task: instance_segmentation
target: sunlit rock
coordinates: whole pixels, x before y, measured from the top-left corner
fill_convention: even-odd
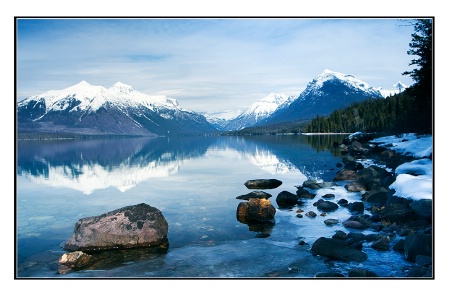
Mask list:
[[[81,268],[86,266],[92,262],[93,256],[85,253],[81,251],[77,251],[69,253],[63,254],[60,258],[58,262],[58,272],[61,274],[65,274],[72,270]]]

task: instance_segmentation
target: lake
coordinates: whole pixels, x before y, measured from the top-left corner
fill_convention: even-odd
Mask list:
[[[351,201],[360,201],[361,193],[348,193],[341,184],[331,189],[317,191],[317,198],[306,201],[304,205],[287,209],[277,207],[276,196],[282,191],[296,192],[296,187],[308,179],[331,181],[339,169],[340,155],[333,147],[333,142],[341,142],[344,135],[279,135],[281,136],[145,138],[74,140],[19,141],[17,145],[16,214],[16,278],[265,278],[312,278],[318,272],[344,271],[361,264],[332,262],[312,255],[308,248],[321,236],[330,237],[338,230],[348,231],[340,224],[331,227],[324,224],[324,219],[333,218],[343,221],[351,215],[344,206],[326,216],[298,218],[296,210],[317,210],[312,204],[325,193],[334,193],[336,203],[341,197]],[[58,273],[57,261],[64,252],[62,245],[71,235],[76,222],[81,218],[99,215],[122,207],[140,203],[146,203],[161,210],[169,225],[169,250],[164,255],[133,251],[112,255],[109,260],[92,267],[62,275]],[[276,209],[275,224],[261,228],[240,223],[236,217],[236,208],[241,201],[235,197],[252,192],[243,185],[248,179],[276,178],[284,183],[276,189],[264,190],[273,196],[269,199]],[[404,277],[403,267],[408,265],[400,253],[388,252],[371,257],[374,252],[370,247],[363,247],[370,259],[363,266],[385,277]]]

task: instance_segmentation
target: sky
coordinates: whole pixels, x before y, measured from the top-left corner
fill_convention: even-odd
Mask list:
[[[398,80],[410,86],[413,82],[410,77],[401,73],[413,69],[409,65],[413,57],[407,54],[413,30],[407,19],[389,18],[338,18],[239,17],[113,18],[16,18],[16,92],[18,101],[51,90],[63,89],[84,80],[93,85],[100,85],[108,88],[118,81],[132,86],[135,90],[152,95],[164,95],[178,100],[181,106],[195,111],[212,113],[244,109],[270,93],[281,93],[298,96],[312,79],[322,73],[326,69],[352,75],[374,87],[391,88]]]
[[[85,75],[86,61],[79,64],[72,61],[73,52],[86,54],[93,49],[94,42],[82,46],[76,40],[71,42],[73,47],[66,46],[66,57],[59,61],[57,67],[51,67],[52,56],[61,55],[61,43],[44,36],[35,34],[36,46],[29,42],[28,55],[20,51],[19,43],[15,49],[16,33],[13,18],[17,16],[235,16],[324,16],[328,17],[343,16],[385,16],[389,17],[408,16],[436,16],[435,41],[437,50],[435,54],[435,109],[434,146],[439,148],[446,144],[446,137],[440,137],[448,126],[446,99],[448,80],[447,69],[450,69],[450,62],[445,52],[446,40],[450,27],[445,1],[424,2],[420,0],[397,1],[385,0],[364,3],[359,0],[346,0],[342,1],[328,0],[302,2],[290,0],[260,0],[257,5],[240,0],[214,1],[202,0],[180,1],[170,0],[153,2],[132,0],[126,2],[111,0],[106,4],[100,1],[80,0],[75,3],[49,0],[33,1],[22,0],[8,3],[0,12],[0,29],[2,33],[1,80],[6,89],[1,98],[14,101],[52,89],[60,89],[74,84],[84,79],[93,84],[108,86],[119,80],[134,86],[137,90],[151,93],[162,91],[157,82],[144,79],[142,85],[131,79],[133,75],[115,79],[117,66],[110,75],[115,77],[100,81],[100,75]],[[398,72],[403,72],[412,57],[405,55],[410,38],[411,28],[390,26],[388,31],[397,30],[408,30],[398,38],[381,34],[374,25],[370,31],[381,40],[377,45],[393,52],[382,56],[378,62],[373,54],[369,60],[351,59],[361,55],[361,51],[356,51],[344,58],[355,43],[347,37],[342,42],[342,47],[348,46],[347,51],[330,51],[325,55],[309,55],[304,49],[318,43],[328,44],[328,49],[336,48],[322,38],[327,35],[334,41],[336,36],[324,30],[321,38],[317,34],[315,43],[308,41],[306,37],[291,40],[286,59],[295,53],[302,63],[296,60],[280,66],[283,70],[277,73],[278,81],[284,82],[287,76],[286,88],[301,89],[325,68],[342,72],[350,72],[371,85],[389,87],[394,79],[409,84]],[[259,95],[269,91],[290,93],[283,87],[274,88],[258,82],[263,81],[260,76],[256,82],[259,88],[254,99],[250,94],[250,85],[243,89],[224,88],[213,97],[218,100],[202,104],[200,110],[216,110],[248,105]],[[387,280],[377,280],[386,289],[407,291],[420,296],[446,287],[446,257],[440,257],[435,272],[438,277],[428,286],[422,282],[410,282],[406,288],[403,282],[394,282]],[[445,169],[450,165],[445,155],[440,154],[438,149],[438,153],[433,152],[435,174],[433,184],[433,191],[439,204],[436,208],[436,223],[445,226],[445,210],[447,206],[445,180],[447,175]],[[42,291],[51,296],[65,288],[66,283],[53,284],[57,289],[49,292],[47,282],[39,280],[22,287],[11,277],[12,269],[1,269],[4,286],[26,294]],[[194,289],[201,296],[211,295],[208,286],[221,285],[212,279],[202,283],[203,292],[198,290],[198,282],[178,282],[173,286],[165,281],[153,280],[151,286],[163,290],[171,289],[179,293]],[[6,139],[15,139],[14,120],[16,103],[13,107],[8,105],[0,119]],[[116,293],[130,293],[130,288],[141,291],[146,289],[146,282],[124,286],[122,282],[108,282],[107,290]],[[221,290],[229,294],[241,293],[251,289],[254,294],[255,287],[245,281],[228,282],[229,286],[222,286]],[[14,196],[13,173],[1,179],[5,198]],[[378,66],[393,67],[389,73],[397,76],[382,83],[374,82],[371,77],[392,77],[386,74],[374,74]],[[264,286],[264,292],[270,294],[291,293],[292,286]],[[348,282],[333,282],[334,295],[343,296],[348,294]],[[196,107],[196,101],[188,98],[201,98],[199,94],[195,96],[180,96],[176,98],[182,106]],[[305,281],[302,291],[317,292],[317,282]],[[14,199],[7,199],[6,204],[11,211],[6,213],[7,219],[13,220]],[[101,285],[95,281],[81,284],[94,292]],[[15,154],[14,142],[10,141],[4,156],[11,156]],[[363,291],[367,286],[367,282],[359,280],[350,284]],[[445,236],[436,236],[436,252],[444,245]],[[14,254],[14,244],[2,246],[2,252]],[[221,96],[226,90],[236,92],[238,100],[232,101],[231,95]],[[271,58],[260,65],[264,71],[268,71],[267,65],[273,62]],[[64,35],[64,28],[59,25],[52,30],[60,30],[60,40]],[[180,89],[183,80],[173,80],[180,84],[166,89]],[[36,68],[40,60],[45,61],[43,70]],[[5,168],[13,168],[14,158],[6,158],[11,163]],[[104,56],[90,56],[93,63]],[[376,290],[364,292],[370,296],[378,294]],[[358,24],[349,29],[362,30],[362,25]],[[100,72],[100,63],[90,71]],[[294,41],[305,46],[301,48],[293,46]],[[74,296],[79,293],[75,290],[66,294]],[[16,40],[25,44],[28,38]],[[336,65],[323,65],[332,60]],[[174,46],[172,42],[159,48]],[[68,79],[70,72],[73,76],[79,72],[78,76]],[[13,237],[13,229],[9,228],[9,236]],[[40,45],[47,49],[47,53],[41,51]],[[128,50],[135,48],[132,44],[128,44]],[[16,76],[10,75],[14,68]],[[326,47],[322,46],[318,49],[324,51]],[[335,59],[337,52],[341,57]],[[317,67],[305,67],[310,64]],[[97,41],[92,36],[90,41]],[[366,50],[371,53],[371,46]],[[33,52],[37,55],[32,60]],[[101,27],[96,26],[97,33]],[[140,44],[144,41],[134,41]]]

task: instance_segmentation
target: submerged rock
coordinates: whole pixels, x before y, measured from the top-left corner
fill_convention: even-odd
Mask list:
[[[314,190],[315,190],[326,188],[330,188],[338,185],[333,182],[323,182],[315,180],[307,180],[303,182],[302,187],[304,188],[308,188]]]
[[[366,269],[356,268],[352,269],[348,272],[348,277],[358,277],[365,278],[374,277],[378,277],[378,275],[376,273]]]
[[[168,224],[160,210],[146,204],[142,203],[141,204],[125,207],[97,216],[89,217],[80,219],[76,224],[72,236],[64,245],[64,249],[70,251],[96,251],[142,247],[152,247],[161,245],[167,241]]]
[[[316,194],[311,193],[307,190],[302,187],[297,187],[297,189],[296,193],[299,198],[304,198],[311,199],[315,198]]]

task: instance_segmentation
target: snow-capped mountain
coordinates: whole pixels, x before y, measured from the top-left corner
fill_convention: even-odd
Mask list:
[[[384,98],[398,94],[406,90],[407,87],[408,89],[408,86],[398,81],[397,83],[393,85],[393,87],[389,89],[377,88],[377,89],[381,94]]]
[[[101,86],[95,86],[83,81],[75,85],[61,90],[51,90],[40,95],[29,97],[17,103],[18,124],[19,132],[62,133],[96,135],[100,134],[131,135],[162,135],[186,133],[199,133],[215,131],[216,129],[212,127],[202,115],[179,106],[177,100],[163,96],[152,96],[134,90],[131,86],[118,82],[108,89]]]
[[[284,108],[288,106],[296,97],[283,94],[270,93],[269,95],[261,99],[254,103],[247,109],[237,117],[229,121],[227,125],[224,128],[224,130],[231,131],[236,130],[240,130],[244,128],[253,126],[260,122],[269,117],[276,111],[281,107]]]
[[[206,113],[202,113],[205,117],[206,119],[212,126],[221,131],[225,130],[226,125],[232,120],[238,116],[242,113],[242,110],[229,110],[225,111],[219,112]]]
[[[347,107],[353,103],[365,100],[371,98],[384,98],[379,90],[370,87],[367,83],[360,80],[351,75],[340,73],[325,69],[322,74],[313,79],[307,86],[305,90],[294,100],[288,105],[275,111],[272,115],[257,125],[263,125],[314,118],[318,115],[324,116],[329,114],[336,109]]]

